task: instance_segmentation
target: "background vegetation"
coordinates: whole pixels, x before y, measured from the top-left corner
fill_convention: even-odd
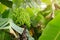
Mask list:
[[[60,40],[60,0],[0,0],[0,40]]]

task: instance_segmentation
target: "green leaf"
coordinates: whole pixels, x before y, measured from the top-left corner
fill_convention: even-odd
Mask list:
[[[35,26],[42,20],[40,19],[44,19],[44,17],[39,13],[37,13],[41,10],[38,8],[31,8],[27,7],[26,9],[30,16],[30,19],[33,26]]]
[[[24,28],[22,28],[13,23],[13,21],[9,19],[9,21],[6,17],[6,19],[2,18],[0,18],[0,30],[3,29],[10,29],[10,26],[12,28],[19,33],[22,34],[24,30]],[[8,25],[9,24],[11,25]]]
[[[0,40],[12,40],[12,38],[9,33],[6,32],[2,30],[0,30]]]
[[[55,10],[55,16],[57,16],[60,12],[60,10]]]
[[[3,13],[6,9],[8,7],[4,6],[6,5],[0,4],[0,13]]]
[[[30,16],[31,17],[35,16],[34,15],[34,11],[33,13],[34,9],[33,8],[27,7],[26,9]]]
[[[20,7],[20,5],[25,1],[23,0],[12,0],[12,1],[15,5],[16,7]]]
[[[13,1],[5,0],[0,0],[0,2],[8,7],[10,7],[11,8],[13,3],[11,2]]]
[[[39,40],[57,40],[57,39],[60,34],[60,14],[58,14],[53,20],[48,23],[42,34],[39,38]],[[60,39],[59,38],[59,40],[60,40]]]
[[[51,5],[49,5],[42,11],[39,12],[44,16],[48,16],[47,15],[52,12],[52,8]]]
[[[45,24],[45,20],[43,16],[43,14],[42,16],[39,12],[33,21],[32,20],[32,25],[35,26],[36,26],[40,23]]]
[[[12,38],[8,32],[1,29],[6,29],[6,30],[10,28],[8,27],[9,26],[5,27],[8,23],[7,24],[8,20],[7,18],[0,18],[0,40],[12,40]]]
[[[6,18],[2,19],[4,18],[0,18],[0,27],[6,23],[7,23],[8,19]]]
[[[56,35],[58,36],[56,40],[60,40],[60,34]]]
[[[13,23],[13,21],[11,20],[9,20],[10,26],[11,27],[17,32],[21,34],[23,33],[24,29],[25,28],[22,28]]]
[[[9,14],[9,10],[5,10],[2,14],[2,18],[8,18]]]
[[[51,3],[51,0],[41,0],[42,2],[47,4],[48,5],[52,4]]]

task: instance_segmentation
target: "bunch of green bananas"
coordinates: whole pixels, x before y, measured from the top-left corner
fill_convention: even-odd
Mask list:
[[[19,26],[24,25],[24,24],[28,27],[26,28],[30,28],[30,17],[28,12],[23,8],[16,8],[18,9],[14,9],[13,14],[13,19],[15,23]]]

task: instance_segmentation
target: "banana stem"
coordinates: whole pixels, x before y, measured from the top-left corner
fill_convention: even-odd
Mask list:
[[[56,17],[55,16],[54,14],[55,8],[54,3],[55,5],[54,0],[51,0],[52,5],[51,3],[52,7],[52,18]]]

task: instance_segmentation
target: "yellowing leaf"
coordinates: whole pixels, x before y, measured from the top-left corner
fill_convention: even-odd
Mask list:
[[[29,31],[31,36],[33,36],[34,32],[34,30],[32,29]]]

